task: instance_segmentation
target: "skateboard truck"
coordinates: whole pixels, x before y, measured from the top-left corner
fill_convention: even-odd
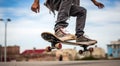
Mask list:
[[[59,42],[60,43],[56,42],[51,42],[51,46],[46,47],[46,51],[49,52],[53,49],[57,48],[55,49],[61,49],[62,48],[62,44]]]
[[[56,42],[51,42],[51,46],[53,50],[54,49],[56,44]]]
[[[89,46],[86,45],[81,46],[83,47],[84,51],[87,51],[87,47]]]
[[[94,50],[92,47],[88,49],[87,50],[88,45],[84,45],[80,47],[83,47],[83,50],[79,50],[79,54],[83,54],[84,52],[89,51],[91,56],[92,54],[92,53]]]

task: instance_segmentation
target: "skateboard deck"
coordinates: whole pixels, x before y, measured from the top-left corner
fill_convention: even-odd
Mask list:
[[[55,35],[49,32],[43,32],[41,35],[42,38],[47,41],[51,43],[53,47],[54,46],[56,45],[54,44],[61,43],[71,45],[73,45],[80,46],[84,48],[84,50],[88,50],[87,49],[88,46],[96,44],[98,42],[91,42],[93,41],[89,42],[81,42],[69,41],[70,40],[66,41],[65,41],[59,38]]]

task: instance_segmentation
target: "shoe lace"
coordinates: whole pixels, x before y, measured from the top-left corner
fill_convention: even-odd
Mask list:
[[[88,35],[84,35],[85,38],[90,39]]]
[[[60,28],[62,32],[66,34],[70,34],[69,31],[68,31],[64,28]]]

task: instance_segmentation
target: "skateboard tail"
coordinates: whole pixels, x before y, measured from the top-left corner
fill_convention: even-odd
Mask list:
[[[45,32],[41,34],[41,37],[45,40],[49,42],[55,43],[53,42],[57,43],[62,41],[59,39],[54,35],[48,32]]]

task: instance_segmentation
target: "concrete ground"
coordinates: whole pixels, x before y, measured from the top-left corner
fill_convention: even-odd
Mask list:
[[[9,62],[3,63],[5,62],[0,62],[0,66],[120,66],[120,60],[94,60],[90,61],[38,61],[34,62],[36,61],[32,62]]]

